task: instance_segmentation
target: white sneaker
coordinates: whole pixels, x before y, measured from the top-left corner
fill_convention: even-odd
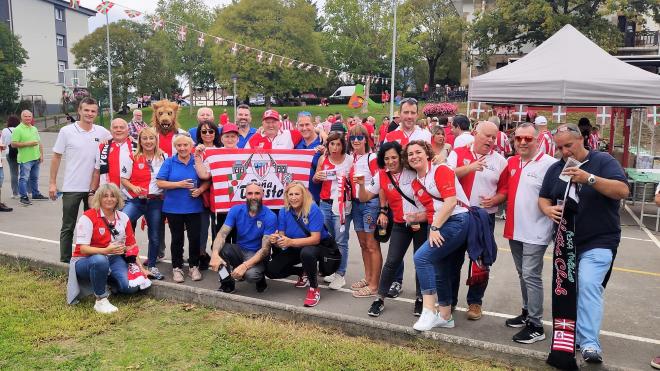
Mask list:
[[[329,288],[335,290],[337,290],[343,287],[346,283],[344,276],[338,275],[340,274],[335,274],[336,276],[334,280],[329,284]]]
[[[447,320],[443,319],[438,313],[430,310],[424,307],[419,319],[413,326],[414,329],[418,331],[428,331],[435,327],[454,328],[454,321],[452,316]]]
[[[102,298],[104,299],[97,300],[94,306],[94,309],[99,313],[107,314],[112,313],[118,311],[118,308],[111,304],[107,298]]]
[[[325,283],[329,283],[333,282],[337,275],[338,274],[334,273],[328,276],[325,276],[323,279]]]

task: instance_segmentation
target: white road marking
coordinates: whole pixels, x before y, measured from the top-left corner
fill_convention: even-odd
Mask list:
[[[660,345],[660,339],[655,339],[620,333],[609,331],[601,330],[600,333],[602,335],[650,344]],[[0,234],[20,238],[59,245],[59,241],[8,232],[0,231]],[[509,318],[514,318],[516,315],[487,311],[483,311],[483,314],[495,317],[508,319]],[[389,298],[386,300],[393,300],[410,304],[414,304],[415,300],[406,298]],[[276,281],[287,283],[295,284],[297,281],[286,279],[276,279]],[[347,293],[351,293],[354,291],[344,288],[342,288],[336,291]],[[456,307],[456,310],[466,312],[468,308]],[[550,326],[553,324],[549,321],[543,321],[544,325]],[[162,262],[171,263],[171,260],[162,260]],[[328,288],[328,285],[318,285],[323,288]],[[141,258],[145,259],[147,258],[141,255]]]
[[[639,218],[635,215],[627,204],[624,204],[625,209],[640,227],[649,237],[654,243],[655,243],[656,247],[660,248],[660,241],[656,238],[652,232],[641,223],[640,222]]]
[[[649,239],[636,238],[632,237],[621,236],[622,239],[626,239],[638,241],[649,242],[654,242],[653,240]]]

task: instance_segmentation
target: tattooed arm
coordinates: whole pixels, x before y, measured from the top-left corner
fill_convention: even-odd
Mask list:
[[[227,265],[224,261],[220,256],[220,251],[224,248],[226,238],[232,230],[232,227],[223,224],[214,241],[213,240],[211,259],[209,266],[213,271],[218,271],[220,266]]]

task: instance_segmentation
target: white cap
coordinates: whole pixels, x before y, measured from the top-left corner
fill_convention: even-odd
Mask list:
[[[547,120],[545,116],[537,116],[535,120],[534,119],[534,124],[537,125],[547,125]]]

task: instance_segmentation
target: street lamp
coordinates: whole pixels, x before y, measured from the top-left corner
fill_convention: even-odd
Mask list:
[[[233,85],[233,93],[234,113],[234,123],[236,123],[237,107],[236,87],[236,85],[238,78],[237,74],[233,74],[232,73],[231,78]]]
[[[397,28],[397,0],[392,0],[393,14],[393,29],[392,52],[391,71],[390,104],[390,108],[389,113],[390,119],[392,119],[394,110],[395,84],[395,76],[396,54]]]

